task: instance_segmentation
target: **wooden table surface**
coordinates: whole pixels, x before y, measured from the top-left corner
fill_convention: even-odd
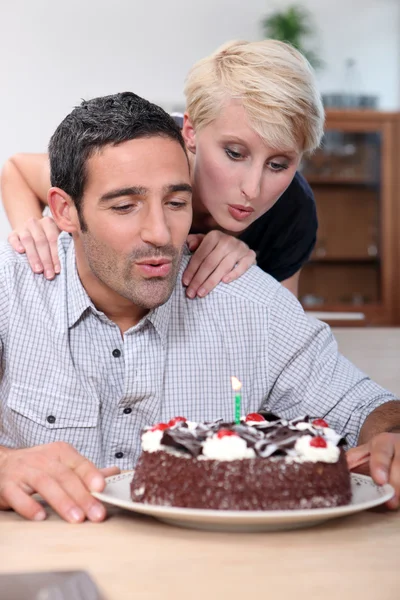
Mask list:
[[[337,600],[344,597],[353,600],[398,600],[400,596],[400,512],[370,511],[328,522],[313,528],[278,533],[240,534],[214,533],[179,529],[148,518],[111,508],[108,520],[100,524],[68,525],[52,513],[44,523],[29,523],[11,511],[0,513],[0,572],[83,569],[90,573],[107,600],[144,599],[153,600],[225,600],[269,598],[280,600]],[[357,330],[335,330],[342,351],[365,369],[369,364],[375,368],[381,383],[393,382],[395,388],[399,383],[400,330]]]

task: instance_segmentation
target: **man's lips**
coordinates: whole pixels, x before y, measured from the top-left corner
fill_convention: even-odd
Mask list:
[[[230,204],[229,206],[228,204],[228,210],[230,214],[235,220],[242,221],[250,217],[250,216],[254,211],[255,210],[251,207],[247,207],[242,205],[234,205]]]
[[[142,260],[135,263],[141,274],[148,278],[155,277],[164,277],[168,275],[171,271],[172,263],[171,259],[165,258],[147,258]]]

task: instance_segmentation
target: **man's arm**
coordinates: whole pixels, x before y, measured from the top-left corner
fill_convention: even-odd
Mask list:
[[[364,444],[370,441],[375,436],[383,432],[396,433],[400,433],[400,400],[396,400],[385,403],[377,408],[368,415],[363,424],[359,435],[358,444]]]
[[[280,287],[270,310],[269,359],[271,378],[271,388],[266,404],[269,410],[288,418],[303,414],[322,417],[335,429],[346,438],[350,447],[359,445],[348,452],[347,456],[350,469],[365,462],[372,477],[379,484],[391,482],[397,494],[387,505],[391,508],[398,508],[400,496],[400,432],[400,401],[392,394],[371,380],[338,352],[337,344],[328,326],[312,318],[307,317],[297,301]]]

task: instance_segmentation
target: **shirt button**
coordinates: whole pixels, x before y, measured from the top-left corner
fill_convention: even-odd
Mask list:
[[[115,454],[115,458],[119,459],[123,458],[124,454],[122,452],[118,452]]]
[[[114,349],[112,352],[113,357],[118,358],[121,356],[121,351],[118,349]]]
[[[50,414],[47,418],[47,422],[51,424],[54,424],[56,420],[55,416],[51,415]]]
[[[124,409],[123,412],[125,414],[130,414],[132,411],[133,410],[129,407],[128,407]]]

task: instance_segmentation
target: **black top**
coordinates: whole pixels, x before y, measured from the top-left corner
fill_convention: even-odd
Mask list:
[[[315,201],[311,188],[301,174],[297,172],[293,180],[287,189],[272,208],[248,227],[239,237],[252,249],[256,252],[258,266],[279,281],[287,279],[296,273],[307,261],[315,245],[318,225]]]

